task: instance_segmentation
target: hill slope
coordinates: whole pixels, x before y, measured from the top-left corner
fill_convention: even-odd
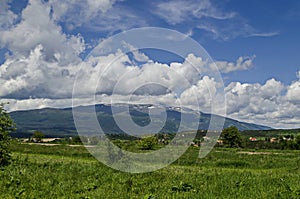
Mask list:
[[[11,135],[15,137],[28,137],[36,130],[40,130],[49,137],[64,137],[78,135],[74,124],[72,112],[72,108],[57,109],[53,108],[21,111],[11,112],[10,114],[17,125],[17,132]],[[111,105],[106,105],[100,104],[95,106],[96,113],[100,124],[105,133],[122,133],[122,130],[116,124],[112,115]],[[151,105],[130,105],[129,111],[133,121],[139,125],[144,126],[150,123],[149,112]],[[161,132],[177,132],[181,118],[181,114],[192,114],[190,113],[182,113],[177,108],[169,107],[166,112],[167,114],[167,120]],[[266,130],[271,129],[270,127],[254,124],[242,122],[228,118],[225,118],[225,123],[224,127],[235,125],[240,131],[249,130]],[[207,130],[209,125],[211,114],[201,113],[200,123],[198,129]]]

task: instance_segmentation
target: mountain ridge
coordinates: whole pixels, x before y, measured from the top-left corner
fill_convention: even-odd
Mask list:
[[[11,136],[18,137],[30,137],[35,130],[40,130],[48,137],[61,137],[76,136],[77,134],[73,118],[72,108],[48,108],[16,111],[9,113],[15,122],[18,130]],[[123,133],[114,120],[112,113],[112,105],[102,104],[97,104],[95,107],[97,118],[104,131],[109,134]],[[166,107],[167,111],[166,112],[167,118],[165,123],[161,132],[173,133],[177,132],[181,117],[182,114],[192,114],[193,110],[189,109],[185,109],[183,113],[179,107]],[[151,121],[149,117],[149,110],[154,107],[154,105],[146,104],[141,105],[134,104],[129,106],[129,112],[133,121],[140,126],[147,126]],[[232,126],[236,126],[240,131],[249,130],[269,130],[273,129],[267,126],[243,122],[225,117],[224,129],[225,127]],[[200,112],[201,114],[198,130],[208,130],[210,119],[212,114]],[[90,105],[88,106],[79,106],[76,108],[89,108],[95,105]],[[215,115],[213,116],[224,118],[224,117]],[[120,107],[125,105],[119,104]],[[120,114],[123,114],[120,109]]]

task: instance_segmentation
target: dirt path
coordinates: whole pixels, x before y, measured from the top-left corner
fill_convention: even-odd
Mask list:
[[[287,154],[289,153],[284,153],[270,152],[258,152],[244,151],[240,151],[236,153],[240,154],[255,155],[280,155]]]
[[[50,146],[56,146],[63,145],[73,147],[84,147],[88,148],[93,147],[97,147],[93,145],[75,145],[69,144],[71,145],[66,144],[62,144],[48,143],[24,143],[22,144],[35,145]]]

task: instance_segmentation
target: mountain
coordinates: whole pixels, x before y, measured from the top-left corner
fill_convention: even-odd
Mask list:
[[[72,111],[72,108],[54,109],[56,108],[45,108],[41,109],[11,112],[10,114],[17,126],[17,131],[11,135],[14,137],[30,137],[35,130],[40,130],[48,137],[65,137],[78,135],[74,123]],[[195,121],[195,112],[189,109],[182,109],[174,107],[168,107],[166,113],[166,121],[163,126],[161,132],[177,132],[182,117],[191,118],[187,121]],[[112,106],[110,105],[98,104],[100,105],[95,105],[96,115],[101,127],[105,133],[113,134],[118,133],[123,133],[114,120],[112,110]],[[152,105],[129,105],[129,112],[132,119],[135,123],[141,126],[147,126],[150,122],[149,112],[156,107]],[[234,125],[241,131],[248,130],[267,130],[271,129],[270,127],[254,124],[242,122],[228,118],[225,118],[224,128]],[[201,113],[199,125],[198,129],[203,130],[208,130],[210,120],[212,115],[205,113]],[[120,116],[121,119],[124,114],[124,105],[114,105],[114,114]],[[83,106],[75,108],[83,113],[86,110],[91,108],[93,106]],[[186,126],[195,126],[195,123],[198,125],[198,121],[193,123],[194,124],[185,123]],[[162,118],[154,116],[154,120],[160,121]],[[222,117],[220,116],[213,115],[216,117]]]

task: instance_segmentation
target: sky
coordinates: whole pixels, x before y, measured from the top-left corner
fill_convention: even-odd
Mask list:
[[[203,97],[197,102],[203,112],[210,112],[210,97],[218,97],[219,82],[213,77],[196,74],[191,64],[199,67],[206,63],[199,55],[191,54],[181,57],[166,53],[150,50],[139,50],[127,43],[127,48],[136,52],[127,56],[118,51],[87,59],[87,55],[101,42],[114,35],[134,28],[151,27],[165,28],[178,31],[198,42],[207,52],[217,65],[223,79],[226,102],[226,115],[233,119],[267,125],[276,128],[300,128],[300,122],[300,16],[300,2],[295,0],[262,1],[258,0],[247,1],[231,0],[218,1],[208,0],[175,0],[171,1],[161,0],[148,1],[144,0],[74,0],[70,1],[56,0],[1,0],[0,5],[0,102],[11,102],[5,107],[10,111],[50,107],[70,107],[72,103],[72,93],[76,77],[80,85],[79,92],[82,96],[95,91],[89,85],[97,85],[96,92],[99,100],[105,102],[112,98],[118,100],[126,99],[130,88],[143,87],[134,94],[135,103],[147,102],[151,103],[159,99],[160,103],[175,105],[180,100],[184,103],[195,104],[188,98],[195,92]],[[142,86],[147,82],[156,82],[169,88],[180,88],[180,95],[175,100],[169,90],[160,86]],[[112,67],[99,81],[99,74],[108,62],[121,56]],[[113,90],[121,76],[130,72],[129,79],[121,84],[120,89]],[[186,85],[181,83],[178,74],[188,78],[191,83]],[[78,97],[78,104],[90,103],[90,99]]]

